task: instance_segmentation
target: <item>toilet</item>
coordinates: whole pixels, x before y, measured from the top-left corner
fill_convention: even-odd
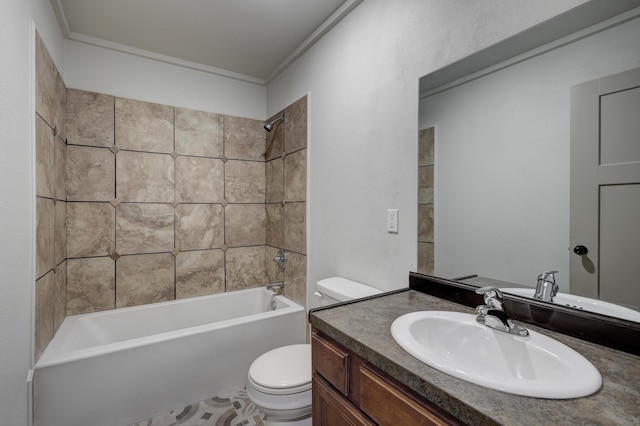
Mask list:
[[[317,290],[314,294],[319,300],[319,305],[324,306],[370,296],[382,293],[382,291],[364,284],[340,277],[332,277],[321,280],[317,282]]]
[[[311,363],[311,344],[297,344],[277,348],[267,352],[257,358],[250,366],[248,376],[247,394],[253,403],[267,416],[266,426],[312,426]],[[317,287],[322,306],[341,301],[346,301],[381,293],[381,291],[363,284],[339,277],[333,277],[318,281]]]

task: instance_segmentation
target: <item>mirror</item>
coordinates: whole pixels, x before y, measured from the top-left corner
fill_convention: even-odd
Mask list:
[[[570,258],[575,255],[570,244],[570,140],[571,88],[581,83],[639,67],[640,21],[640,2],[622,2],[624,10],[599,10],[604,1],[592,1],[447,67],[425,76],[420,81],[419,130],[434,129],[433,220],[434,262],[432,274],[452,279],[471,274],[506,282],[508,287],[535,287],[538,274],[548,270],[559,270],[556,279],[562,293],[570,293]],[[419,211],[420,234],[424,233],[424,215]],[[636,304],[626,308],[640,310]]]

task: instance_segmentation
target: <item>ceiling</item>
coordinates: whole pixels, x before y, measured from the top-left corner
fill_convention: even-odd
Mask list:
[[[363,0],[108,0],[51,0],[66,38],[149,57],[164,55],[204,66],[208,71],[264,83],[268,81],[299,56]]]

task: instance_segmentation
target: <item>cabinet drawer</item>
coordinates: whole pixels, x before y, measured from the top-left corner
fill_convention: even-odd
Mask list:
[[[315,370],[339,391],[344,395],[347,396],[349,392],[349,353],[332,343],[313,333],[312,338],[312,362]]]
[[[443,426],[452,424],[433,409],[420,402],[404,391],[391,383],[386,379],[365,365],[361,365],[359,370],[360,374],[360,409],[378,424],[382,426],[393,425],[432,425]]]

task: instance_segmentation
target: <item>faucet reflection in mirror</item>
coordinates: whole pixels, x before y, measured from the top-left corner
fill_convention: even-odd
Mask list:
[[[557,294],[559,290],[559,286],[555,283],[555,274],[559,271],[546,271],[539,275],[537,279],[537,284],[536,289],[534,294],[534,298],[545,301],[549,302],[553,302],[554,298]]]

